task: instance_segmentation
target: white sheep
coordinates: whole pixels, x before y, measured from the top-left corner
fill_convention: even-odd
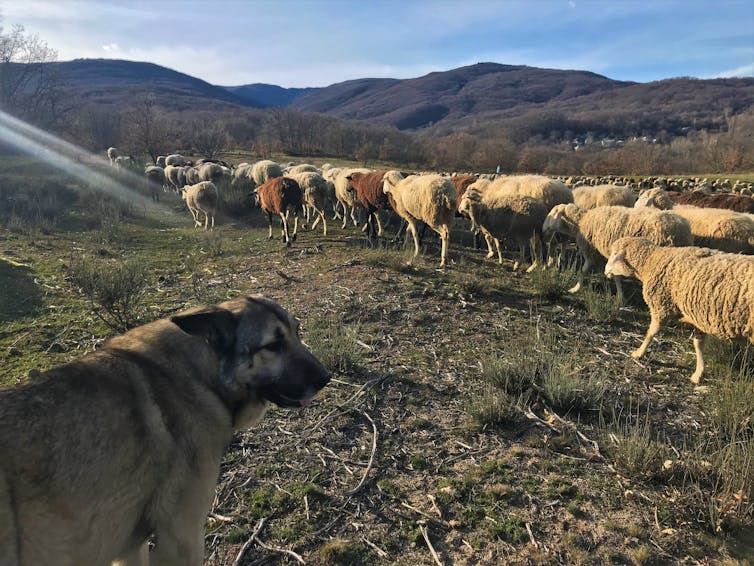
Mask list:
[[[281,166],[276,162],[269,160],[262,160],[253,164],[251,172],[251,178],[255,187],[259,187],[269,180],[275,178],[283,176],[283,172]]]
[[[285,168],[283,172],[287,176],[291,177],[298,174],[306,172],[310,172],[319,173],[320,171],[316,166],[309,164],[300,164]]]
[[[201,215],[204,214],[204,229],[207,230],[211,218],[211,227],[213,230],[215,223],[215,217],[219,198],[217,187],[211,181],[205,181],[192,185],[186,185],[181,191],[181,195],[194,219],[196,227],[202,226]]]
[[[632,207],[636,201],[636,197],[630,187],[608,184],[593,186],[584,186],[578,187],[573,190],[573,203],[582,208],[589,209],[601,206],[621,206]]]
[[[165,162],[166,166],[172,165],[175,166],[182,166],[193,165],[193,163],[189,160],[183,156],[179,154],[171,154],[165,158]]]
[[[351,174],[356,172],[367,173],[372,170],[364,168],[343,168],[336,176],[334,182],[336,200],[343,207],[343,223],[342,228],[345,228],[349,217],[352,221],[354,226],[358,226],[358,221],[356,217],[357,208],[360,206],[353,193],[349,189],[350,184],[348,178]]]
[[[111,166],[115,166],[116,162],[116,160],[121,154],[117,148],[115,147],[109,147],[106,152]]]
[[[727,252],[736,253],[754,254],[754,218],[748,214],[720,208],[704,208],[688,205],[676,205],[662,188],[643,190],[636,203],[636,207],[646,206],[663,210],[669,210],[688,220],[694,240],[695,246],[708,247]]]
[[[514,175],[498,177],[491,183],[490,188],[500,193],[506,193],[510,195],[527,196],[534,198],[542,202],[550,210],[554,205],[573,203],[573,193],[562,181],[539,175]]]
[[[194,166],[187,166],[183,168],[185,179],[185,183],[191,185],[196,184],[204,180],[212,180],[210,179],[202,179],[199,174],[199,168]]]
[[[454,219],[457,206],[458,194],[456,188],[448,178],[437,175],[412,175],[405,178],[399,171],[388,171],[383,178],[383,192],[393,197],[393,205],[396,213],[408,222],[408,227],[413,236],[415,246],[414,257],[418,256],[419,250],[419,244],[416,222],[422,221],[439,234],[441,241],[441,267],[446,266],[450,229]]]
[[[168,184],[176,193],[186,185],[186,175],[187,167],[167,165],[164,170]]]
[[[576,239],[577,246],[584,260],[577,284],[569,290],[573,293],[578,292],[582,283],[583,276],[595,262],[610,255],[610,246],[620,238],[633,236],[644,237],[658,245],[671,246],[689,246],[693,244],[693,239],[688,221],[668,211],[661,211],[649,208],[630,208],[618,206],[600,207],[589,210],[582,209],[573,204],[555,206],[549,213],[543,225],[544,238],[556,233]],[[620,279],[616,279],[617,294],[622,295]]]
[[[133,168],[136,164],[135,159],[131,156],[120,155],[115,158],[114,163],[114,167],[119,171],[123,169],[127,170]]]
[[[333,208],[333,220],[339,219],[341,216],[338,208],[339,202],[336,197],[335,180],[337,176],[344,169],[341,167],[337,167],[331,166],[327,167],[323,166],[322,171],[322,175],[328,186],[328,199]]]
[[[641,358],[662,325],[677,319],[694,327],[693,343],[696,355],[696,369],[689,379],[697,385],[704,372],[703,345],[708,334],[725,339],[747,339],[754,345],[754,257],[728,253],[699,247],[671,248],[661,247],[644,238],[624,238],[614,242],[605,270],[607,276],[637,277],[643,284],[643,297],[650,311],[651,322],[641,346],[631,354],[635,358]]]
[[[211,181],[218,186],[227,186],[231,178],[231,173],[229,169],[219,164],[211,162],[207,162],[200,165],[197,169],[197,174],[199,181]]]
[[[314,208],[318,216],[312,225],[313,230],[321,219],[323,226],[323,236],[327,236],[327,227],[325,213],[326,206],[329,201],[329,194],[328,183],[321,174],[314,172],[308,171],[299,173],[289,173],[285,176],[293,179],[298,183],[303,195],[303,203],[306,208],[306,220],[309,221],[309,212],[308,207]]]
[[[164,168],[154,165],[146,167],[145,172],[145,177],[146,177],[149,190],[153,202],[159,202],[159,195],[160,191],[164,190],[166,183]]]
[[[488,247],[488,259],[494,256],[491,243],[495,243],[499,264],[503,263],[500,240],[506,238],[515,241],[520,247],[522,257],[524,247],[529,247],[532,263],[527,272],[533,271],[537,267],[542,247],[542,227],[548,211],[546,205],[537,199],[528,196],[507,194],[506,192],[497,190],[493,184],[482,190],[472,187],[467,188],[458,207],[459,212],[466,214],[471,218],[473,225],[478,226],[485,236]],[[520,262],[516,261],[514,270],[518,269]]]

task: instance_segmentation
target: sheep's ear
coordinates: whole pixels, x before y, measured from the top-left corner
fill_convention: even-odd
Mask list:
[[[349,176],[346,176],[346,180],[350,181],[352,180],[352,176],[351,175],[347,175]]]

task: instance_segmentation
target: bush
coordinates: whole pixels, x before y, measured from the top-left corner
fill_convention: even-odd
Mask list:
[[[72,263],[70,270],[70,280],[75,287],[98,308],[94,311],[111,329],[121,332],[136,326],[143,311],[139,300],[147,285],[145,268],[135,261],[123,262],[92,262],[86,258]]]

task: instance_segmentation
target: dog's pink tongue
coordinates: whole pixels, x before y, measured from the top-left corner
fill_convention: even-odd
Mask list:
[[[312,405],[312,400],[310,399],[302,399],[304,400],[300,400],[300,405],[303,407],[308,407]]]

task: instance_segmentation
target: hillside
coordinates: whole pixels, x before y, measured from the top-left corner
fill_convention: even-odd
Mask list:
[[[175,110],[191,110],[201,108],[207,110],[226,108],[231,105],[257,107],[261,105],[197,78],[152,63],[102,59],[79,59],[71,61],[51,63],[64,85],[65,93],[82,106],[89,103],[118,105],[129,102],[140,96],[153,95],[159,105]]]
[[[228,91],[245,100],[251,105],[255,105],[263,107],[285,107],[290,105],[298,98],[310,92],[319,90],[315,88],[285,88],[275,85],[259,83],[238,86],[223,87]]]

